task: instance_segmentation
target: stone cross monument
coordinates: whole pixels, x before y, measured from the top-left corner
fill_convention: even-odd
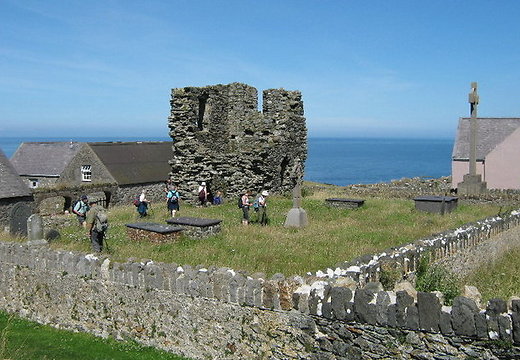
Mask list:
[[[470,113],[471,117],[470,122],[470,143],[469,166],[469,174],[475,177],[476,173],[476,155],[477,133],[477,108],[479,101],[479,97],[477,91],[477,83],[473,82],[471,85],[472,90],[468,95],[470,106]]]
[[[477,91],[477,83],[472,81],[471,86],[472,89],[468,96],[468,100],[470,104],[470,128],[469,151],[469,174],[464,175],[462,183],[457,184],[458,192],[459,194],[468,195],[478,195],[484,193],[487,187],[486,183],[481,180],[481,175],[476,173],[476,162],[477,134],[477,108],[479,101],[479,97]]]
[[[301,186],[300,182],[297,182],[293,190],[293,207],[287,215],[286,220],[284,224],[285,227],[295,227],[300,228],[304,227],[308,225],[308,220],[307,215],[305,211],[301,206]]]

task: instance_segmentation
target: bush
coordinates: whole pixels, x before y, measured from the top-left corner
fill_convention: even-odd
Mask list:
[[[416,288],[418,291],[429,292],[438,291],[444,294],[445,304],[451,305],[455,297],[460,295],[461,291],[459,282],[456,276],[440,265],[435,264],[431,264],[430,258],[429,254],[421,257],[416,274]]]
[[[385,262],[381,264],[381,269],[379,277],[379,282],[383,285],[384,290],[388,291],[393,290],[395,286],[398,282],[402,280],[403,276],[402,270],[400,266],[397,262]]]

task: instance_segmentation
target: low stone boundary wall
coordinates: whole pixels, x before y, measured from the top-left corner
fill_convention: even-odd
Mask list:
[[[355,280],[361,287],[370,282],[378,281],[381,273],[381,266],[386,263],[396,264],[404,276],[416,270],[422,255],[428,254],[433,261],[453,254],[468,247],[472,247],[492,236],[520,225],[520,210],[515,210],[502,216],[489,217],[473,223],[467,224],[459,228],[441,233],[431,237],[420,239],[412,243],[386,250],[379,254],[365,255],[354,260],[338,264],[334,270],[330,268],[313,274],[307,273],[320,278],[328,278],[349,277]]]
[[[89,332],[99,336],[113,336],[119,339],[131,339],[196,359],[203,358],[241,359],[246,358],[301,359],[369,358],[364,352],[388,356],[392,352],[399,358],[408,358],[410,346],[425,353],[433,352],[431,342],[443,347],[444,352],[461,355],[470,347],[477,356],[501,353],[505,349],[494,349],[493,343],[479,343],[475,340],[500,340],[507,344],[520,343],[520,301],[514,301],[510,310],[501,299],[492,301],[485,310],[479,309],[471,299],[457,298],[452,307],[444,307],[436,294],[418,293],[416,299],[404,291],[392,292],[382,291],[380,285],[372,283],[354,291],[346,287],[345,278],[321,279],[314,276],[286,278],[279,274],[267,279],[260,274],[252,276],[225,268],[207,268],[148,262],[119,263],[85,254],[53,250],[40,243],[14,243],[0,242],[0,308],[17,313],[32,320],[66,329]],[[520,355],[518,347],[509,346],[506,353]],[[383,344],[390,341],[396,347],[390,349]],[[401,337],[411,339],[399,343]]]

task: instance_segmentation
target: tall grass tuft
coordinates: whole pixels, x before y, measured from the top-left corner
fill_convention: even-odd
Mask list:
[[[429,292],[438,291],[444,293],[444,300],[446,305],[452,305],[453,299],[461,294],[461,284],[454,274],[450,272],[439,264],[432,264],[430,261],[430,256],[427,254],[421,256],[416,273],[416,288],[418,291]]]

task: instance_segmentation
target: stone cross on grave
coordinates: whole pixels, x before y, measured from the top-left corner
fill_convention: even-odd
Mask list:
[[[471,119],[470,120],[470,143],[469,170],[469,174],[473,176],[476,175],[476,155],[477,133],[477,108],[479,101],[479,97],[477,91],[477,83],[472,81],[471,86],[472,90],[469,94],[470,112]]]
[[[284,224],[285,227],[293,227],[300,228],[304,227],[308,225],[308,220],[307,215],[305,211],[301,206],[301,183],[302,182],[298,181],[295,186],[293,190],[293,207],[287,215],[286,220]]]
[[[463,181],[457,184],[457,190],[460,195],[478,195],[487,191],[487,183],[482,181],[481,175],[476,173],[477,128],[477,107],[479,103],[479,97],[477,91],[477,82],[471,82],[471,91],[468,96],[468,100],[470,104],[470,117],[469,152],[469,173],[464,175]]]

